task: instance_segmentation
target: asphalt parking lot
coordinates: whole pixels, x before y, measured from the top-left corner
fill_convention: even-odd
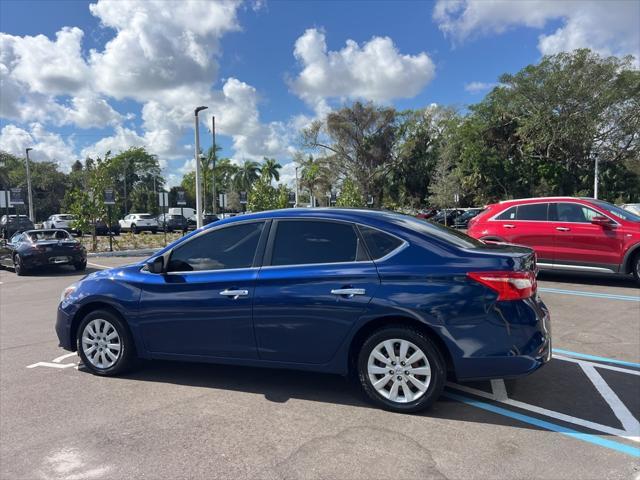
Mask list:
[[[5,269],[0,274],[0,479],[113,479],[248,478],[271,479],[304,478],[337,478],[504,479],[523,478],[640,479],[640,290],[631,280],[542,273],[540,277],[540,293],[551,311],[555,358],[543,369],[524,379],[448,385],[445,395],[430,411],[417,415],[399,415],[375,409],[364,402],[357,389],[340,376],[274,370],[169,362],[146,362],[139,370],[119,378],[98,378],[83,370],[76,355],[59,349],[53,327],[60,290],[82,276],[63,268],[20,277]],[[90,258],[89,271],[133,261],[121,258]]]

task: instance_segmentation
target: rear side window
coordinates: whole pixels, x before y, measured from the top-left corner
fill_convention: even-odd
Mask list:
[[[368,259],[353,225],[348,223],[328,222],[309,220],[296,220],[294,221],[279,221],[272,252],[271,265],[295,265],[352,262]]]
[[[534,203],[536,204],[520,205],[517,208],[516,220],[539,221],[547,221],[547,213],[548,203]]]
[[[248,268],[252,266],[262,231],[264,226],[264,222],[256,222],[225,227],[199,236],[176,248],[172,254],[169,262],[168,271],[177,272],[215,270],[241,268]]]
[[[517,208],[516,206],[509,208],[500,214],[494,219],[498,220],[516,220]]]
[[[373,260],[377,260],[387,255],[404,243],[396,237],[383,232],[379,230],[364,226],[358,226]]]

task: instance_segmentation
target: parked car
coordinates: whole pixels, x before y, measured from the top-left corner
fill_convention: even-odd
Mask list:
[[[53,265],[73,265],[78,272],[86,269],[86,251],[80,242],[72,237],[66,230],[58,229],[42,229],[40,230],[30,230],[20,233],[16,233],[8,242],[4,241],[0,247],[0,266],[14,268],[16,275],[25,275],[29,271],[38,267]]]
[[[0,234],[3,239],[9,239],[17,232],[22,232],[26,230],[34,229],[34,225],[28,217],[24,215],[3,215],[0,219]]]
[[[117,375],[129,368],[135,357],[181,360],[296,369],[356,375],[364,392],[374,404],[399,412],[413,412],[432,405],[444,388],[447,372],[459,380],[511,377],[532,373],[550,359],[549,313],[536,292],[535,253],[527,247],[486,244],[456,231],[404,215],[387,212],[344,209],[287,209],[243,215],[211,224],[200,231],[183,237],[141,263],[97,272],[63,290],[55,326],[61,347],[78,352],[85,366],[96,375]]]
[[[162,230],[166,229],[168,232],[179,231],[186,231],[188,228],[188,223],[187,219],[183,216],[178,214],[161,214],[157,217],[157,221],[159,229]]]
[[[469,221],[483,211],[483,208],[470,208],[463,213],[456,217],[453,224],[454,228],[463,229],[467,228]]]
[[[219,216],[212,214],[204,214],[203,217],[203,226],[214,222],[219,220]],[[197,227],[197,222],[195,214],[187,219],[188,223],[188,229],[191,230],[195,230]]]
[[[604,201],[587,198],[559,197],[547,197],[505,201],[494,205],[489,205],[485,211],[469,222],[468,234],[475,238],[497,242],[506,242],[529,246],[535,250],[538,256],[538,266],[542,269],[564,270],[634,275],[640,283],[640,216]]]
[[[75,216],[68,214],[58,214],[54,215],[51,215],[48,219],[43,222],[43,228],[48,229],[63,229],[71,233],[75,233],[81,236],[82,232],[72,227],[72,224],[75,219]]]
[[[121,231],[119,222],[112,220],[111,229],[105,220],[96,220],[95,225],[96,235],[105,236],[109,234],[111,230],[112,235],[116,236],[120,235]]]
[[[634,204],[624,204],[620,207],[631,212],[638,216],[640,216],[640,203],[636,203]]]
[[[439,211],[438,209],[432,208],[428,208],[430,209],[423,210],[419,212],[415,215],[417,218],[425,219],[429,219],[436,215]]]
[[[123,220],[119,220],[120,231],[130,231],[135,234],[144,231],[149,231],[154,234],[158,231],[159,228],[157,220],[151,214],[145,213],[135,213],[126,215]]]
[[[449,226],[453,226],[455,219],[463,213],[464,213],[464,210],[458,209],[442,209],[435,215],[428,219],[431,221],[439,223],[445,225]]]

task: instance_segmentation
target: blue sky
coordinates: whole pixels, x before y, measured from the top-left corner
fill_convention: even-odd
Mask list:
[[[192,109],[198,104],[207,104],[216,116],[223,153],[236,161],[273,155],[286,165],[295,149],[295,132],[311,120],[356,99],[393,105],[400,109],[426,107],[433,103],[463,108],[480,100],[503,73],[516,71],[548,54],[587,46],[604,54],[633,54],[638,58],[640,2],[624,0],[606,2],[526,0],[512,3],[502,0],[464,0],[460,2],[376,1],[271,1],[249,2],[196,0],[176,3],[155,0],[82,2],[78,1],[1,0],[0,5],[0,72],[2,79],[0,110],[0,148],[21,155],[26,145],[33,146],[35,160],[56,160],[64,170],[76,159],[141,144],[159,156],[170,183],[176,183],[192,165]],[[202,132],[204,148],[211,144],[207,129]],[[291,177],[291,165],[285,168],[285,181]]]

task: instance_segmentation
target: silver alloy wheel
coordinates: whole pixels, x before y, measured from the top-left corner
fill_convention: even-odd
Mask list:
[[[107,369],[113,366],[121,356],[123,347],[121,340],[117,331],[113,325],[108,321],[104,319],[94,319],[85,326],[82,335],[82,346],[83,352],[90,363],[95,367],[101,369]]]
[[[417,346],[411,342],[403,339],[389,339],[378,344],[371,352],[368,359],[367,367],[369,380],[377,392],[385,398],[393,402],[402,403],[412,402],[423,396],[428,389],[431,379],[431,370],[429,362],[424,352]]]

